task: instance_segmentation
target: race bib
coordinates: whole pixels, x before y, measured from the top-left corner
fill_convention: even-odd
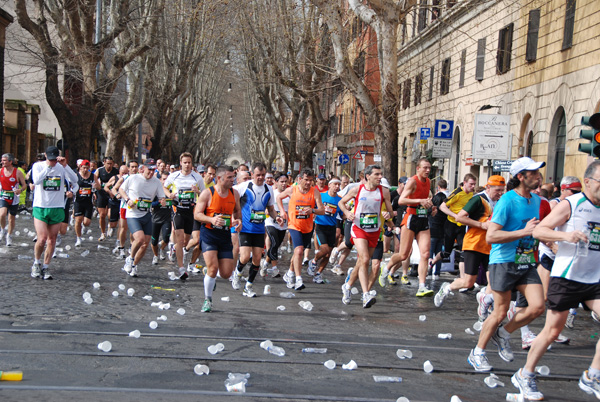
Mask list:
[[[379,224],[378,219],[379,215],[375,213],[361,213],[359,219],[359,227],[362,229],[375,229],[379,227]]]
[[[323,215],[329,216],[333,216],[336,214],[337,210],[337,205],[329,203],[325,202],[327,203],[324,203],[325,210],[325,214]]]
[[[518,245],[516,250],[515,261],[516,266],[518,270],[525,270],[537,267],[536,254],[539,242],[538,240],[534,239],[530,236],[521,239]]]
[[[149,210],[151,206],[151,199],[141,198],[137,200],[137,209],[140,211],[144,211],[144,212]]]
[[[59,176],[46,176],[43,180],[43,181],[42,185],[44,190],[49,191],[60,191],[61,185],[61,177]]]
[[[427,208],[421,206],[416,208],[416,213],[417,217],[422,218],[427,217],[428,213],[428,212]]]
[[[225,224],[221,226],[217,226],[213,225],[213,228],[218,229],[225,230],[229,230],[229,229],[231,226],[231,215],[225,214],[217,214],[213,216],[220,216],[225,222]]]
[[[79,192],[79,196],[82,197],[90,197],[92,193],[92,188],[90,187],[80,187]]]
[[[592,222],[588,222],[589,237],[589,244],[588,249],[591,250],[596,251],[600,251],[600,223]]]
[[[168,199],[165,199],[165,203],[166,207],[172,207],[173,205],[173,201],[174,200],[166,198]]]
[[[255,223],[259,224],[263,223],[266,218],[266,215],[264,210],[260,211],[251,210],[250,219],[250,223]]]
[[[6,190],[0,190],[0,198],[10,203],[12,203],[12,202],[14,199],[15,194],[14,191]]]
[[[307,219],[310,217],[310,213],[308,214],[304,214],[300,212],[302,210],[306,208],[310,208],[310,206],[306,205],[296,205],[296,219]]]
[[[195,193],[193,190],[189,189],[180,189],[178,193],[179,205],[184,206],[191,206],[193,203],[195,199]]]

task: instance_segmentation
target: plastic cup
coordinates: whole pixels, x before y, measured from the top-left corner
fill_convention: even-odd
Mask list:
[[[429,360],[428,360],[424,362],[423,367],[423,368],[426,373],[430,373],[433,372],[434,369],[433,366]]]
[[[426,316],[424,315],[420,315],[419,317],[419,321],[426,321]]]
[[[228,296],[224,297],[221,297],[221,301],[225,302],[229,302],[230,301],[230,297]]]
[[[152,296],[148,295],[147,295],[142,298],[145,300],[150,301],[154,298]]]
[[[400,359],[411,359],[413,355],[411,351],[410,350],[406,350],[398,349],[396,353],[397,357]]]
[[[470,328],[466,328],[465,330],[465,334],[466,333],[470,335],[474,335],[475,334]]]
[[[398,402],[410,402],[410,400],[408,398],[404,397],[400,397],[395,401]]]
[[[197,364],[194,368],[194,373],[200,376],[201,375],[208,375],[210,371],[209,367],[207,365]]]
[[[472,325],[474,326],[472,326],[474,330],[479,331],[477,332],[481,331],[482,325],[483,324],[479,321],[477,321]]]
[[[218,353],[219,351],[217,346],[216,345],[212,345],[208,347],[208,352],[212,355],[214,355]]]
[[[352,295],[356,295],[360,292],[359,291],[356,287],[352,287],[351,290]]]
[[[119,296],[119,292],[117,291],[113,291],[112,294],[113,297],[117,297]]]
[[[158,317],[157,316],[157,320],[163,321],[167,321],[167,317],[166,315],[162,315]]]
[[[222,343],[218,343],[215,345],[217,348],[218,352],[220,352],[224,350],[224,344]]]
[[[139,330],[134,330],[129,333],[129,337],[138,338],[139,338],[141,334]]]
[[[84,300],[91,297],[91,294],[88,292],[84,292],[82,296]]]
[[[333,370],[336,366],[336,364],[334,360],[329,360],[325,362],[324,365],[327,369]]]
[[[342,369],[347,370],[355,370],[357,367],[357,363],[353,360],[352,360],[346,364],[342,365]]]
[[[550,374],[550,370],[549,367],[544,365],[545,366],[536,366],[534,371],[543,376],[546,376]]]
[[[126,288],[124,284],[119,284],[118,287],[120,290],[125,290],[125,288]]]
[[[260,347],[266,350],[267,350],[274,345],[273,344],[272,341],[268,340],[266,340],[260,343]]]
[[[184,308],[179,308],[177,311],[178,314],[181,315],[185,315],[185,311],[186,312]]]
[[[110,352],[112,348],[112,346],[111,342],[107,341],[104,341],[98,344],[98,349],[103,351],[104,352]]]
[[[271,286],[269,285],[265,285],[263,292],[263,295],[270,295],[271,293]]]
[[[156,321],[152,321],[149,323],[149,327],[152,329],[156,329],[158,327],[158,323]]]
[[[93,299],[91,297],[87,297],[89,298],[84,299],[84,302],[89,305],[93,303]]]
[[[89,236],[89,240],[92,241],[93,241],[94,237],[93,239],[93,236]]]
[[[69,251],[70,249],[71,251],[71,246],[70,245],[66,245],[65,248],[65,250]]]
[[[460,398],[456,395],[454,395],[451,397],[451,401],[449,402],[462,402]]]
[[[102,286],[97,282],[94,282],[96,283],[93,283],[93,287],[94,289],[98,289]]]
[[[286,307],[285,309],[285,306],[281,305],[277,307],[277,310],[281,311],[285,311]]]
[[[133,288],[129,288],[127,291],[127,295],[130,297],[131,297],[135,294],[135,290]]]

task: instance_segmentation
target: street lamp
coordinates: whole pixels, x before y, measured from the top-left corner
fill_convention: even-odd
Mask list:
[[[478,109],[478,111],[482,111],[487,110],[494,108],[501,108],[501,106],[495,106],[487,104],[482,106]]]
[[[230,64],[230,52],[227,52],[227,56],[225,60],[224,59],[224,63],[225,65]]]

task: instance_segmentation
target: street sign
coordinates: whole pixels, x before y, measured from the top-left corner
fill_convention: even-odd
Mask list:
[[[493,159],[506,160],[510,158],[510,115],[484,114],[475,114],[473,142],[473,157],[483,159]]]
[[[358,151],[354,154],[353,159],[358,160],[362,160],[362,155],[361,151]]]
[[[419,131],[419,135],[420,143],[423,144],[427,143],[427,140],[430,138],[431,130],[430,128],[420,128]]]
[[[349,159],[349,155],[345,154],[343,154],[338,157],[338,162],[343,165],[349,163],[350,157]]]
[[[380,162],[382,161],[382,157],[381,154],[374,154],[373,157],[373,161],[376,162]]]
[[[365,150],[360,150],[361,155],[366,155],[369,153]]]
[[[433,150],[432,156],[435,158],[440,158],[444,159],[451,158],[452,152],[452,140],[448,139],[440,139],[434,138],[433,143]]]
[[[494,160],[493,163],[493,170],[496,171],[505,172],[509,172],[510,170],[511,165],[513,161],[511,160]]]
[[[435,125],[434,138],[439,139],[439,138],[444,139],[452,139],[453,136],[454,122],[453,120],[436,120]]]
[[[326,162],[326,152],[316,153],[316,161],[317,165],[324,165]]]

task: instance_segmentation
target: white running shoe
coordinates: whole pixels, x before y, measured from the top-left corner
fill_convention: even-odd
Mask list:
[[[261,259],[260,265],[260,269],[259,273],[261,277],[265,277],[267,275],[268,263],[266,260],[267,259]]]
[[[243,295],[247,297],[252,298],[256,297],[256,294],[254,290],[253,291],[253,287],[252,283],[247,282],[245,286],[243,291]]]
[[[157,256],[153,256],[152,261],[152,265],[158,265],[159,259],[159,257]]]
[[[54,245],[59,246],[60,246],[62,242],[62,237],[60,233],[58,234],[57,235],[56,240],[56,244]]]
[[[79,237],[78,236],[75,244],[75,247],[80,247],[82,243],[82,239]]]
[[[12,246],[13,244],[12,240],[12,236],[9,234],[7,234],[6,237],[6,246]]]
[[[133,266],[132,265],[131,270],[129,274],[132,277],[138,277],[138,270],[137,266]]]
[[[239,290],[241,286],[241,280],[242,276],[238,271],[234,269],[234,272],[232,276],[232,282],[231,280],[232,288],[235,290]]]
[[[123,270],[128,274],[130,274],[132,272],[133,260],[131,257],[127,257],[125,263],[123,267]]]

